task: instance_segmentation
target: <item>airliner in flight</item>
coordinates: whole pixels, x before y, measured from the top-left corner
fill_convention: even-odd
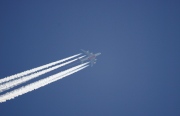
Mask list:
[[[86,51],[82,49],[80,50],[86,54],[86,57],[84,58],[79,59],[81,60],[81,64],[82,63],[86,61],[90,61],[92,67],[96,62],[97,60],[96,57],[102,54],[100,53],[95,53],[95,54],[88,52],[90,51]]]

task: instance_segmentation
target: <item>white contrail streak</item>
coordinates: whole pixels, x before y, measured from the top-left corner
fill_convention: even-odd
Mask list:
[[[63,78],[64,77],[68,76],[83,69],[89,66],[90,65],[86,65],[84,66],[83,66],[72,71],[68,73],[67,73],[64,75],[57,78],[55,78],[48,82],[48,84],[56,81]]]
[[[38,77],[44,74],[59,68],[66,65],[71,63],[85,56],[80,56],[82,57],[79,57],[73,60],[71,60],[62,64],[56,66],[43,70],[39,72],[37,72],[27,76],[21,77],[15,80],[11,81],[8,82],[1,85],[0,86],[0,92],[2,92],[6,90],[10,89],[18,85],[26,82],[30,80]]]
[[[11,99],[15,99],[14,98],[29,92],[37,89],[44,86],[56,81],[62,78],[72,74],[81,70],[87,67],[88,66],[87,63],[83,63],[83,64],[76,66],[61,72],[48,77],[35,82],[28,85],[12,91],[7,93],[0,96],[0,101],[1,103]]]
[[[45,68],[48,68],[54,65],[65,61],[80,55],[81,54],[77,54],[72,56],[71,56],[67,58],[65,58],[61,60],[50,63],[39,67],[28,70],[20,73],[14,74],[16,75],[9,76],[2,79],[0,79],[0,83],[6,82],[11,80],[14,79],[24,76],[37,71],[41,70]]]

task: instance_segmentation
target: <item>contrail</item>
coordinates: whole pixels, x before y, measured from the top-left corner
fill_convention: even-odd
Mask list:
[[[86,63],[82,64],[86,66],[83,66],[79,68],[69,72],[70,73],[67,73],[63,76],[61,76],[57,78],[55,78],[48,82],[48,84],[56,81],[63,78],[64,77],[68,76],[83,69],[89,66],[90,65],[86,65],[84,64],[88,64]]]
[[[27,76],[21,77],[15,80],[11,81],[8,82],[1,85],[0,86],[0,92],[2,92],[6,90],[10,89],[18,85],[26,82],[30,80],[38,77],[53,70],[57,69],[61,67],[71,63],[85,56],[80,56],[82,57],[79,57],[75,59],[64,63],[50,68],[43,70],[39,72],[37,72]]]
[[[20,73],[14,74],[16,75],[9,76],[2,79],[0,79],[0,83],[6,82],[11,80],[14,79],[24,76],[37,71],[41,70],[45,68],[49,68],[49,67],[54,65],[65,61],[80,55],[81,54],[78,54],[71,56],[67,58],[65,58],[61,60],[56,61],[42,66],[28,70]]]
[[[88,66],[87,63],[83,63],[83,64],[76,66],[61,72],[48,77],[44,79],[42,79],[33,83],[29,84],[26,86],[22,87],[18,89],[16,89],[12,91],[0,96],[0,101],[1,103],[6,101],[7,100],[14,99],[14,98],[29,92],[37,89],[44,86],[56,81],[62,78],[72,74],[81,70],[87,67]]]

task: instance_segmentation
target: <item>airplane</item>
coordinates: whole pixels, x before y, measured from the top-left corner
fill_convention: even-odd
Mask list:
[[[82,49],[80,50],[86,54],[86,56],[87,57],[83,58],[80,59],[82,64],[84,61],[88,61],[89,60],[91,64],[91,67],[95,64],[97,60],[96,57],[100,55],[101,55],[101,53],[97,53],[95,54],[88,52],[90,51],[86,51]]]

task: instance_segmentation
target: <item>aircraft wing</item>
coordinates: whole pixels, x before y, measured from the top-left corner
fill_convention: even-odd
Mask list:
[[[82,49],[80,50],[83,51],[87,56],[91,56],[91,53],[88,51],[86,51]]]
[[[94,59],[90,61],[91,65],[91,67],[96,63],[96,59]]]

